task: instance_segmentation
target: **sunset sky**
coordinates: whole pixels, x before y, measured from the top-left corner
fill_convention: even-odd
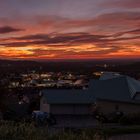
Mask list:
[[[0,0],[0,59],[16,59],[37,60],[60,59],[94,59],[117,58],[140,58],[140,0]]]

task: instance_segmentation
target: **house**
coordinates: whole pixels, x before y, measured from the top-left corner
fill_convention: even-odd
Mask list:
[[[43,95],[41,98],[40,105],[40,110],[46,112],[51,113],[55,115],[89,115],[89,116],[93,114],[95,110],[100,112],[104,114],[108,114],[116,111],[120,111],[126,114],[133,113],[140,113],[140,82],[132,78],[127,76],[119,75],[119,76],[111,78],[107,78],[106,80],[91,80],[89,83],[89,88],[84,90],[82,89],[77,89],[49,90],[47,89],[42,91]]]
[[[120,76],[115,78],[104,80],[99,80],[91,82],[90,83],[89,87],[89,92],[92,94],[94,94],[94,98],[96,99],[96,104],[100,112],[106,114],[114,112],[118,110],[121,111],[126,114],[133,113],[140,113],[140,82],[130,77],[126,76]]]
[[[43,95],[41,99],[40,106],[40,110],[46,112],[51,113],[57,115],[65,115],[67,114],[72,115],[81,114],[85,115],[90,114],[90,112],[89,108],[91,104],[95,102],[94,97],[93,99],[92,94],[87,93],[87,90],[77,89],[65,89],[61,90],[45,90],[43,91]]]

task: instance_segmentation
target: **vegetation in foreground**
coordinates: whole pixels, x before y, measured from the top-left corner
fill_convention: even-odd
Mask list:
[[[78,130],[69,130],[49,129],[46,127],[36,127],[32,124],[23,123],[5,122],[1,122],[0,127],[0,140],[80,140],[78,139],[85,140],[103,139],[102,136],[102,134],[96,134],[98,133],[94,131],[96,130],[91,131],[83,130],[84,131]]]
[[[0,122],[0,140],[80,140],[106,140],[109,136],[113,135],[131,133],[140,133],[140,126],[132,126],[113,128],[115,129],[109,128],[104,128],[104,127],[100,129],[64,129],[62,130],[53,128],[49,129],[46,127],[36,127],[32,124],[22,123],[9,122],[4,121]]]

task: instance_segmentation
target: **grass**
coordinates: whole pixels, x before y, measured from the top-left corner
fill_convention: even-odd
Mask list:
[[[106,140],[109,136],[114,135],[120,134],[135,133],[140,133],[140,126],[114,128],[115,129],[108,128],[92,129],[93,128],[85,129],[64,129],[60,131],[61,130],[53,129],[49,129],[46,127],[36,127],[32,124],[23,123],[19,123],[2,121],[0,123],[0,140]]]
[[[100,134],[99,136],[98,134],[93,131],[91,132],[90,130],[89,132],[85,130],[83,131],[79,130],[74,131],[70,130],[63,130],[55,132],[57,131],[55,130],[50,130],[46,127],[36,127],[32,124],[22,123],[9,122],[3,121],[4,122],[0,122],[0,140],[80,140],[93,140],[102,139]]]
[[[140,126],[136,126],[130,125],[132,126],[124,126],[116,128],[103,128],[102,131],[103,133],[109,136],[115,135],[128,134],[135,134],[133,133],[137,134],[135,133],[140,133]]]

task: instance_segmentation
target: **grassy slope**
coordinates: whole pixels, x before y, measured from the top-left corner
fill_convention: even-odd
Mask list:
[[[52,130],[48,130],[47,127],[43,127],[37,128],[35,127],[31,124],[20,123],[6,122],[1,122],[0,125],[0,140],[102,140],[109,136],[113,135],[131,133],[140,133],[140,126],[134,126],[120,127],[112,129],[112,128],[93,129],[89,128],[91,129],[72,130],[66,130],[60,131],[54,129]],[[57,131],[57,133],[55,132]]]

